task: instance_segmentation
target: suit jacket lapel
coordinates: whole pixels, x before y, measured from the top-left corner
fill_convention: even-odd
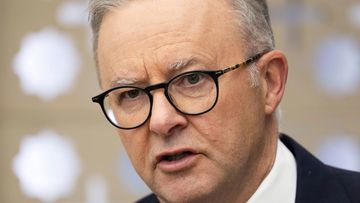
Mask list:
[[[334,170],[330,167],[325,165],[302,147],[291,138],[281,133],[280,138],[281,140],[293,154],[296,160],[297,166],[297,180],[296,199],[295,203],[310,203],[314,202],[319,203],[319,202],[334,203],[342,202],[343,203],[350,202],[347,196],[344,188],[334,174]]]

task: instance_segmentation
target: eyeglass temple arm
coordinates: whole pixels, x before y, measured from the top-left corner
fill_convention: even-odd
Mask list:
[[[222,75],[223,74],[236,69],[242,66],[244,66],[254,62],[259,59],[266,53],[269,51],[265,51],[261,53],[255,55],[254,57],[250,58],[244,62],[239,64],[234,65],[226,68],[222,70],[221,71]]]

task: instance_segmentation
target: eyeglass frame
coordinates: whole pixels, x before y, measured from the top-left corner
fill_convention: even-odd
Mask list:
[[[128,130],[134,129],[139,127],[146,123],[152,114],[153,100],[153,96],[151,93],[151,91],[163,88],[165,96],[170,104],[174,107],[176,111],[186,115],[190,115],[194,116],[203,114],[208,112],[214,108],[218,101],[219,91],[218,78],[222,75],[226,73],[239,68],[244,67],[258,60],[264,55],[270,51],[263,51],[253,56],[241,63],[226,67],[222,69],[218,70],[197,70],[184,72],[173,77],[169,80],[167,82],[159,83],[142,88],[141,87],[133,86],[128,85],[115,87],[111,88],[96,96],[92,97],[92,102],[99,104],[105,116],[110,123],[117,128],[121,129]],[[210,108],[205,111],[198,113],[187,113],[180,110],[173,102],[171,98],[168,93],[168,88],[172,81],[183,75],[190,74],[193,73],[200,73],[209,75],[213,80],[216,86],[216,98],[213,104]],[[113,122],[106,112],[104,101],[109,92],[122,88],[131,88],[138,89],[146,93],[149,98],[150,105],[150,109],[148,115],[144,121],[138,125],[134,127],[121,127]]]

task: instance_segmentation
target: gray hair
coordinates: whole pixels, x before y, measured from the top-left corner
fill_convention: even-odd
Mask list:
[[[234,9],[235,14],[237,17],[235,22],[239,25],[240,34],[244,47],[246,51],[245,55],[248,57],[262,51],[274,49],[274,39],[269,16],[268,8],[266,0],[228,0]],[[90,0],[89,9],[89,19],[93,34],[93,49],[96,65],[98,65],[97,53],[99,32],[103,17],[109,10],[120,7],[132,0]],[[252,86],[255,87],[258,85],[257,79],[258,71],[255,65],[250,65],[249,68]]]
[[[268,8],[266,0],[230,0],[233,7],[236,17],[235,22],[239,25],[240,35],[246,52],[245,55],[249,57],[263,51],[267,50],[271,50],[275,48],[275,43],[272,29],[270,20]],[[254,88],[259,85],[258,77],[259,71],[255,63],[251,63],[248,68],[250,74],[251,86]]]

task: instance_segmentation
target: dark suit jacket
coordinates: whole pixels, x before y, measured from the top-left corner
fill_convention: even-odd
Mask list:
[[[336,168],[326,165],[316,158],[291,138],[285,135],[281,134],[280,139],[292,153],[296,159],[297,167],[297,176],[296,203],[360,203],[360,173]],[[138,203],[159,203],[159,202],[155,195],[152,194],[138,201]]]

